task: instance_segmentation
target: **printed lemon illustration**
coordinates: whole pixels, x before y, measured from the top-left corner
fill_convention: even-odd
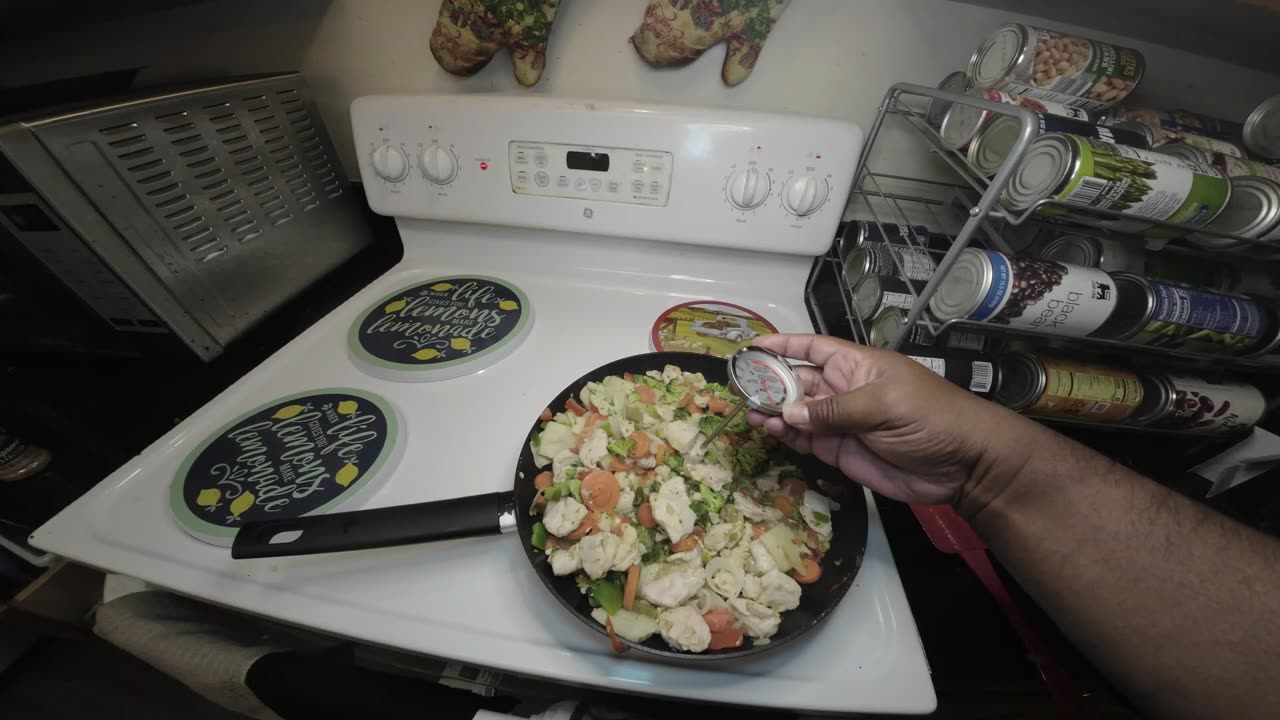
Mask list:
[[[277,419],[287,419],[292,418],[298,415],[306,409],[303,405],[293,404],[281,408],[272,415],[272,418]]]
[[[337,413],[344,415],[354,415],[358,408],[357,401],[347,400],[339,402],[336,409]]]
[[[513,300],[503,300],[499,302],[499,309],[506,310],[510,311],[519,309],[519,306],[517,302]]]
[[[388,304],[384,307],[384,312],[390,314],[401,310],[406,307],[407,303],[405,299],[401,298]]]
[[[434,291],[445,291],[453,289],[455,286],[452,284],[443,282],[433,285],[429,288]]]
[[[206,512],[211,512],[218,508],[221,497],[221,491],[216,488],[208,488],[200,491],[196,499],[196,504],[206,508]]]
[[[253,506],[256,499],[254,493],[246,491],[237,496],[230,504],[229,509],[232,517],[227,520],[237,519],[246,511]]]
[[[469,339],[465,338],[456,337],[450,340],[450,347],[456,350],[471,350],[471,343]]]
[[[431,348],[424,348],[412,354],[413,358],[421,360],[430,360],[440,356],[440,352]]]
[[[355,480],[359,473],[359,467],[349,462],[335,473],[335,480],[340,486],[347,487]]]

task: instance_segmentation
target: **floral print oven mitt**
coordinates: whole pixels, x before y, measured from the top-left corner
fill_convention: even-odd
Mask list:
[[[545,68],[547,44],[560,0],[442,0],[437,22],[430,39],[430,49],[437,62],[449,73],[462,76],[474,74],[487,65],[501,47],[510,49],[516,79],[522,86],[532,86],[538,82]]]
[[[642,23],[632,37],[632,43],[641,57],[654,67],[671,67],[687,64],[721,41],[727,41],[728,49],[722,70],[722,81],[729,86],[737,86],[749,76],[758,58],[765,40],[786,5],[786,0],[649,0]]]

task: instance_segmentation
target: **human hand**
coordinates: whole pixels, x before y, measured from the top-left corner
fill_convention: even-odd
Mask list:
[[[807,335],[767,335],[756,339],[753,344],[814,366],[795,366],[805,388],[805,400],[786,407],[782,417],[769,417],[753,411],[748,420],[800,452],[810,452],[823,461],[840,469],[847,477],[891,499],[924,504],[955,503],[995,467],[1005,468],[1022,461],[1016,439],[1022,423],[1034,428],[1034,424],[988,401],[975,397],[903,355],[825,336]]]

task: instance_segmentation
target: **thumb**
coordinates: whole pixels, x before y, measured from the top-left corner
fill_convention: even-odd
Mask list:
[[[793,427],[813,433],[832,434],[869,432],[880,427],[885,419],[884,404],[879,397],[878,389],[873,385],[865,385],[849,392],[791,404],[784,408],[783,419]]]

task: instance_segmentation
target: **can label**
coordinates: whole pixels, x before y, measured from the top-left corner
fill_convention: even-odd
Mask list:
[[[987,336],[977,333],[954,330],[950,330],[943,334],[941,342],[923,326],[914,326],[903,343],[931,347],[939,344],[944,348],[972,351],[983,351],[988,349],[989,342]]]
[[[1205,225],[1222,210],[1230,194],[1230,186],[1223,172],[1211,166],[1188,162],[1166,155],[1071,135],[1066,135],[1079,148],[1080,160],[1077,172],[1069,177],[1056,198],[1066,203],[1119,211],[1163,221],[1193,225]],[[1093,224],[1120,230],[1139,231],[1151,227],[1139,221],[1094,221]],[[1062,213],[1061,209],[1050,206],[1041,210],[1046,214]]]
[[[914,306],[914,296],[908,293],[886,291],[883,292],[881,301],[876,310],[877,313],[885,307],[893,306],[908,311]]]
[[[994,382],[994,370],[993,363],[987,360],[972,359],[974,355],[963,353],[952,353],[953,357],[937,356],[907,355],[913,360],[949,381],[974,393],[987,394],[991,392]]]
[[[936,265],[927,251],[899,246],[895,247],[887,243],[879,243],[875,245],[867,245],[871,257],[868,271],[876,275],[901,278],[906,280],[927,281],[935,273]]]
[[[1117,121],[1124,120],[1142,123],[1157,133],[1176,132],[1185,132],[1225,139],[1239,139],[1244,129],[1242,124],[1211,117],[1183,110],[1167,111],[1144,108],[1123,108],[1115,115]]]
[[[1179,143],[1205,150],[1212,153],[1220,153],[1242,159],[1246,158],[1244,152],[1235,144],[1224,140],[1183,131],[1176,131],[1170,130],[1165,132],[1169,143]]]
[[[1045,390],[1034,404],[1024,410],[1028,414],[1050,417],[1061,417],[1100,422],[1119,422],[1128,418],[1141,403],[1143,392],[1141,383],[1135,374],[1126,370],[1043,358],[1041,362],[1045,369]]]
[[[1148,149],[1150,145],[1146,137],[1135,131],[1099,125],[1084,120],[1052,115],[1039,114],[1039,134],[1054,132],[1071,134],[1113,144],[1119,144],[1142,149]]]
[[[1196,377],[1168,376],[1174,388],[1173,402],[1168,414],[1153,422],[1152,426],[1172,429],[1210,432],[1225,431],[1254,425],[1261,419],[1266,409],[1265,398],[1255,386],[1237,383],[1215,384]]]
[[[1143,56],[1135,50],[1043,29],[1027,27],[1032,35],[1031,57],[1013,69],[1000,87],[1012,93],[1091,111],[1100,111],[1120,101],[1132,91],[1143,74],[1145,63]],[[1020,50],[1015,48],[1008,56],[1016,56]]]
[[[1253,176],[1264,177],[1276,182],[1280,182],[1280,167],[1271,165],[1256,161],[1242,159],[1224,154],[1216,154],[1213,163],[1229,176]]]
[[[1109,275],[1101,270],[1044,259],[1024,257],[1009,258],[999,252],[985,251],[993,268],[992,287],[979,310],[982,316],[973,318],[1016,327],[1070,336],[1085,336],[1097,329],[1108,319],[1116,304],[1114,285]],[[1003,298],[991,297],[996,292],[1004,294]]]
[[[910,226],[898,224],[867,222],[861,222],[865,229],[864,239],[860,246],[875,242],[881,242],[903,246],[916,246],[931,249],[931,237],[927,228],[923,226]]]
[[[1246,297],[1151,281],[1154,298],[1154,309],[1149,321],[1132,340],[1141,344],[1164,347],[1201,350],[1209,352],[1240,352],[1258,344],[1263,330],[1264,313],[1260,305]]]
[[[1139,273],[1150,279],[1220,290],[1228,289],[1233,284],[1233,277],[1227,266],[1215,265],[1196,258],[1166,252],[1148,254],[1143,261],[1143,271]]]

